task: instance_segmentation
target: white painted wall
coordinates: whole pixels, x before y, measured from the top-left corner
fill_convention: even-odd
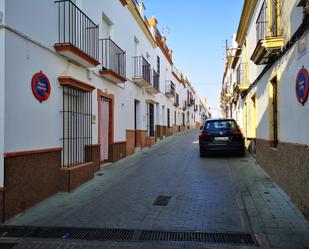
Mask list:
[[[167,120],[166,116],[167,108],[171,110],[171,124],[174,124],[174,113],[175,109],[180,115],[182,111],[173,106],[173,101],[165,96],[165,79],[172,79],[172,67],[159,48],[153,49],[148,40],[129,11],[118,1],[78,0],[77,3],[89,17],[93,19],[95,23],[102,24],[103,14],[107,16],[113,24],[113,39],[126,53],[127,63],[127,76],[128,80],[123,86],[118,86],[102,78],[98,74],[99,68],[95,69],[90,78],[86,69],[77,65],[70,63],[63,57],[53,52],[53,46],[57,41],[57,6],[53,1],[45,0],[38,1],[34,0],[9,0],[7,6],[7,24],[11,27],[37,41],[49,49],[43,48],[29,40],[11,31],[6,31],[5,44],[5,62],[6,66],[5,73],[0,73],[5,76],[5,115],[5,132],[4,151],[8,152],[41,149],[62,146],[62,89],[57,80],[60,75],[69,75],[96,87],[115,96],[114,142],[126,141],[126,129],[134,129],[134,99],[140,100],[140,120],[139,129],[146,130],[147,119],[146,114],[146,100],[152,100],[158,103],[159,119],[155,122],[166,125]],[[134,40],[135,36],[140,41],[139,45],[140,55],[150,54],[149,60],[153,68],[157,68],[157,55],[160,56],[161,68],[160,87],[161,93],[154,96],[149,94],[143,89],[131,82],[133,71],[133,57],[135,53]],[[40,103],[34,98],[31,89],[31,82],[32,76],[41,70],[48,76],[51,84],[51,96],[46,102]],[[93,112],[96,117],[96,124],[93,124],[93,143],[98,143],[98,114],[97,93],[95,89],[92,100]],[[180,92],[180,102],[186,98],[186,89],[180,84],[176,84]],[[0,132],[3,132],[4,124],[0,122]],[[0,152],[4,149],[0,139]],[[0,49],[4,50],[2,41]],[[4,80],[0,84],[3,88]],[[179,124],[182,122],[181,114]],[[164,113],[161,112],[164,105]],[[2,69],[0,60],[0,71]],[[1,109],[4,103],[0,104]],[[0,0],[0,4],[5,2]]]

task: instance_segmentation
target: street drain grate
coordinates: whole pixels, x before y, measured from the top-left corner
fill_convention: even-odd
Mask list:
[[[158,196],[154,202],[153,205],[156,206],[167,206],[171,198],[171,196]]]
[[[228,244],[239,244],[254,245],[255,241],[251,234],[226,233],[216,233],[194,232],[179,232],[157,231],[143,231],[140,238],[141,241],[162,241],[185,242],[192,242],[205,243]]]
[[[258,245],[253,235],[248,233],[216,233],[189,231],[153,231],[143,230],[121,229],[105,229],[83,228],[62,228],[34,227],[2,226],[0,229],[0,238],[26,238],[59,239],[70,239],[92,241],[149,241],[154,242],[158,241],[171,242],[184,242],[203,243],[226,244]],[[11,249],[14,245],[8,243],[7,247],[2,247]],[[0,249],[2,248],[0,244]]]
[[[108,241],[130,241],[132,238],[134,234],[134,230],[124,229],[99,229],[90,231],[89,232],[85,237],[84,239],[89,240]]]

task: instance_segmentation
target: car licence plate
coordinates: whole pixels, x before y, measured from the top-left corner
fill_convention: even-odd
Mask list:
[[[215,137],[215,140],[218,141],[225,141],[229,140],[229,137]]]

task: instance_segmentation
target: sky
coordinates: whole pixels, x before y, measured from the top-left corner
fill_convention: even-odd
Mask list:
[[[189,80],[197,90],[200,96],[205,96],[211,108],[214,116],[218,116],[219,98],[222,84],[222,80],[225,61],[225,41],[227,38],[230,42],[232,36],[237,30],[244,0],[192,0],[188,1],[182,0],[139,0],[146,5],[146,15],[148,18],[155,16],[158,21],[159,32],[163,33],[164,28],[168,26],[169,32],[167,39],[167,44],[174,52],[173,56],[175,66],[182,70],[183,74],[187,76]]]

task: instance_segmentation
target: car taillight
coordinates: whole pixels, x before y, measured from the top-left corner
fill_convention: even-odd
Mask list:
[[[201,133],[201,137],[202,137],[206,138],[210,136],[210,133],[204,131]]]
[[[233,136],[238,137],[243,137],[243,135],[241,131],[233,131],[232,134]]]

